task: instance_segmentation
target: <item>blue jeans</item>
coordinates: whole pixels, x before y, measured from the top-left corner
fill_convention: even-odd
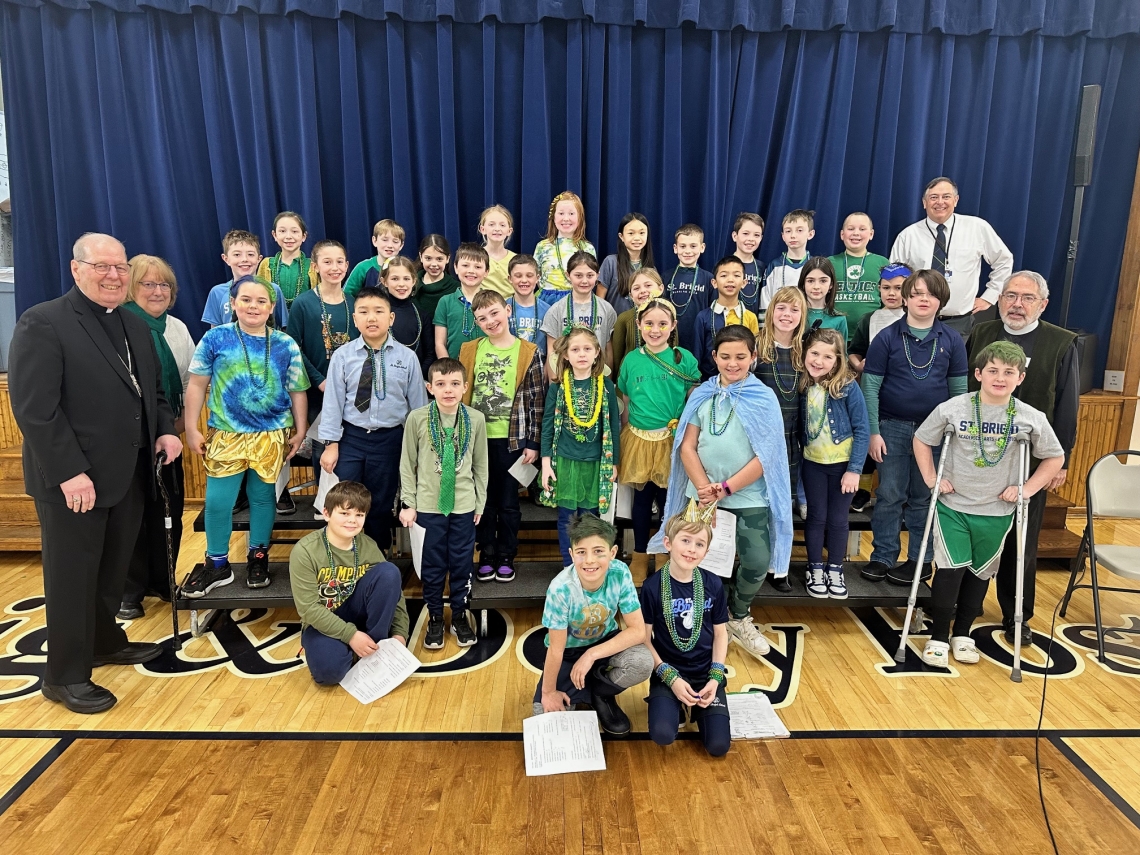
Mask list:
[[[921,538],[925,525],[932,492],[926,485],[914,457],[912,443],[917,423],[885,419],[880,422],[880,432],[887,449],[882,462],[878,464],[879,482],[872,517],[873,547],[871,560],[892,566],[898,562],[901,546],[900,530],[904,518],[909,534],[908,559],[917,561]],[[924,561],[929,562],[933,557],[933,538],[928,543]],[[934,448],[934,462],[937,467],[941,448]]]
[[[564,568],[572,563],[570,538],[569,533],[570,521],[573,516],[577,514],[589,513],[598,516],[600,511],[597,507],[591,508],[570,509],[559,506],[558,510],[557,527],[560,550]]]
[[[389,637],[392,622],[402,594],[402,582],[400,572],[393,564],[386,562],[371,566],[357,581],[353,592],[333,613],[367,634],[376,642]],[[315,682],[324,685],[334,685],[340,682],[353,664],[353,652],[349,645],[337,638],[327,636],[310,625],[303,629],[302,640],[308,666]]]

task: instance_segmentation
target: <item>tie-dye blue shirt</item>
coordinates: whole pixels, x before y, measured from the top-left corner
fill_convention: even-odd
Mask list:
[[[291,393],[305,391],[310,385],[299,348],[293,338],[278,330],[268,330],[270,351],[267,365],[264,336],[246,335],[233,323],[215,327],[206,333],[197,347],[189,368],[191,374],[207,376],[211,379],[208,403],[210,427],[234,433],[255,433],[293,427]]]
[[[597,643],[608,634],[618,629],[617,613],[628,614],[640,610],[638,595],[628,565],[614,558],[610,563],[603,583],[597,591],[585,591],[573,565],[565,569],[551,581],[547,592],[541,625],[554,630],[567,630],[567,648],[584,647]]]

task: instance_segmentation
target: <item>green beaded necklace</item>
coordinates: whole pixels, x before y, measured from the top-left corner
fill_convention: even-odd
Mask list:
[[[978,455],[974,461],[974,465],[979,468],[990,468],[998,465],[1003,459],[1009,444],[1009,439],[1012,435],[1012,430],[1016,409],[1015,401],[1011,395],[1006,411],[1006,428],[1003,434],[997,439],[998,454],[997,458],[991,460],[985,450],[981,432],[981,411],[980,392],[976,392],[973,397],[974,413],[974,421],[967,433],[976,440]]]
[[[724,434],[735,412],[736,400],[729,395],[726,391],[722,391],[713,396],[710,407],[710,420],[709,429],[713,436],[720,436]],[[731,405],[727,415],[722,423],[718,425],[717,420],[717,401],[723,397],[730,397],[731,401]]]
[[[669,572],[670,562],[667,561],[661,569],[661,602],[665,623],[671,640],[676,649],[681,652],[691,652],[699,641],[702,627],[705,603],[705,596],[703,578],[699,568],[693,568],[693,584],[692,601],[693,605],[692,630],[688,640],[681,639],[675,625],[672,605],[673,601],[671,579]]]
[[[469,415],[466,407],[460,403],[457,411],[455,424],[452,439],[455,451],[455,465],[457,470],[461,467],[463,459],[466,455],[469,447],[471,435],[471,424]],[[442,463],[445,438],[441,415],[437,402],[433,400],[429,406],[429,431],[431,443],[436,456],[436,471],[439,475],[442,470]]]

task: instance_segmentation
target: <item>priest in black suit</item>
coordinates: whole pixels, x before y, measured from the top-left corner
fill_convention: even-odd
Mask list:
[[[158,451],[171,460],[182,453],[171,409],[163,395],[159,362],[149,331],[142,319],[118,308],[128,294],[129,270],[124,245],[109,235],[88,233],[75,242],[70,268],[75,286],[63,296],[28,309],[17,323],[9,352],[9,383],[13,414],[23,434],[23,463],[26,491],[34,498],[41,529],[48,640],[47,665],[42,694],[80,713],[102,712],[115,704],[114,694],[92,682],[92,668],[110,664],[132,665],[151,660],[161,652],[156,644],[130,641],[115,620],[133,547],[138,536],[145,492],[154,490],[154,464]]]

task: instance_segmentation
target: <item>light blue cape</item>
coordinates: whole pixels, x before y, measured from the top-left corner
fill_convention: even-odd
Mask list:
[[[719,377],[715,377],[698,386],[690,396],[676,428],[666,506],[662,515],[662,526],[649,545],[649,552],[664,552],[664,522],[685,509],[688,499],[685,495],[689,480],[681,461],[680,450],[686,428],[703,405],[717,395],[722,395],[735,403],[734,416],[740,419],[753,451],[763,467],[769,503],[771,551],[770,569],[779,577],[788,574],[793,539],[789,466],[784,438],[783,421],[778,402],[773,392],[751,373],[747,378],[727,387],[721,386]]]

